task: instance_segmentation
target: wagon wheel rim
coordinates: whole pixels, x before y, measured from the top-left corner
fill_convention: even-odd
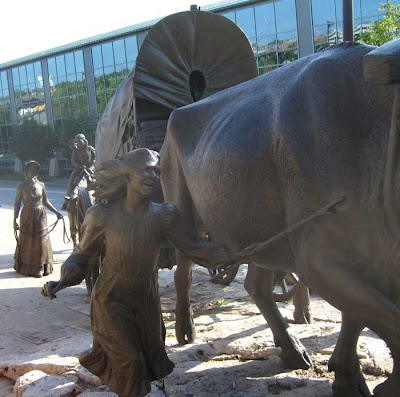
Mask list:
[[[282,291],[283,292],[274,292],[273,295],[275,302],[287,302],[293,299],[297,289],[299,280],[296,274],[292,273],[286,273],[285,277],[275,285],[281,286],[280,287]],[[288,287],[287,281],[291,281],[290,282]]]
[[[218,280],[214,282],[221,285],[227,286],[234,280],[238,272],[239,268],[235,268],[237,269],[232,270],[223,276],[223,278]],[[209,275],[210,273],[211,278],[225,270],[226,269],[222,268],[220,269],[208,269]]]
[[[80,241],[82,237],[81,228],[85,215],[87,211],[92,205],[91,197],[89,193],[86,189],[79,189],[77,199],[77,216],[76,214],[77,220],[76,218],[77,223],[79,240]]]

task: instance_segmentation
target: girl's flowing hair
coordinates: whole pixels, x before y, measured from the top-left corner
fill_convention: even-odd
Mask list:
[[[141,165],[143,161],[150,157],[156,158],[159,162],[159,155],[157,152],[144,148],[140,148],[131,151],[118,159],[113,160],[102,163],[95,175],[95,181],[88,186],[89,189],[94,190],[94,195],[97,202],[104,201],[111,202],[120,200],[127,195],[127,183],[129,180],[129,176],[133,169]]]

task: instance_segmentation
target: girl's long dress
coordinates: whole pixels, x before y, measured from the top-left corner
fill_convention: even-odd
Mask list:
[[[14,268],[17,272],[27,276],[33,276],[38,277],[52,273],[53,269],[52,264],[53,258],[53,254],[49,236],[47,233],[47,218],[45,210],[44,203],[47,199],[44,184],[38,181],[32,185],[25,182],[21,183],[17,188],[15,203],[19,205],[22,200],[23,206],[19,221],[20,229],[18,241],[14,258]]]
[[[86,215],[83,226],[83,239],[74,252],[62,266],[63,285],[75,285],[81,281],[105,243],[105,256],[102,271],[93,289],[91,303],[91,322],[93,337],[92,349],[80,356],[80,363],[95,374],[112,390],[124,397],[142,396],[150,392],[150,381],[163,378],[173,370],[174,365],[168,358],[164,348],[165,330],[163,322],[158,288],[157,267],[160,246],[167,238],[198,263],[205,262],[219,262],[227,260],[229,253],[224,246],[214,244],[204,241],[184,222],[180,213],[174,206],[165,203],[161,205],[152,203],[148,212],[143,216],[131,216],[123,212],[121,205],[117,202],[113,204],[100,204],[91,208]]]

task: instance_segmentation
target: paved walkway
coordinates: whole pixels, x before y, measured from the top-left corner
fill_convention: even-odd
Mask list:
[[[42,344],[79,332],[89,332],[88,311],[88,305],[83,303],[85,288],[83,284],[77,287],[71,288],[58,299],[56,303],[43,298],[40,293],[41,287],[45,281],[58,280],[60,273],[60,266],[72,249],[72,243],[64,245],[62,235],[62,223],[60,222],[50,236],[55,258],[53,274],[40,279],[22,276],[12,269],[14,252],[16,244],[12,228],[13,210],[10,204],[10,194],[14,195],[17,182],[10,182],[0,181],[0,222],[2,226],[0,230],[0,299],[2,303],[0,307],[0,332],[2,336],[0,340],[0,356],[23,352],[27,353],[35,351]],[[56,207],[60,208],[66,181],[61,180],[46,184],[50,199]],[[48,211],[48,225],[56,221],[56,216]],[[68,219],[64,211],[66,223],[68,228]]]

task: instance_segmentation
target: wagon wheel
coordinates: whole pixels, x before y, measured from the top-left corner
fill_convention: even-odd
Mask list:
[[[237,274],[239,268],[237,267],[236,269],[232,269],[231,271],[224,275],[222,279],[220,279],[214,282],[221,285],[227,286],[234,280]],[[211,277],[212,278],[218,274],[225,270],[226,269],[220,268],[222,269],[210,269],[209,267],[208,271]]]
[[[273,294],[275,302],[286,302],[292,300],[295,294],[297,288],[297,284],[299,280],[296,274],[292,273],[274,272],[274,285],[277,286],[277,285],[281,287],[282,292],[274,292]]]
[[[80,241],[82,237],[81,230],[81,226],[83,222],[85,215],[87,211],[93,204],[92,199],[92,195],[85,189],[79,189],[77,199],[77,215],[76,213],[79,241]]]

